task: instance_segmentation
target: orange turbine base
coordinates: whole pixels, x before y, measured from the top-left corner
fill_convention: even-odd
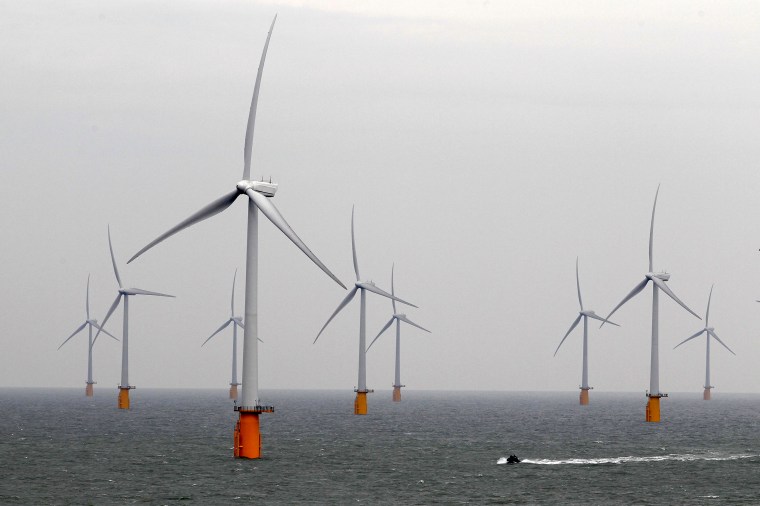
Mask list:
[[[118,409],[130,409],[129,388],[119,388],[118,405]]]
[[[649,396],[647,405],[646,410],[646,422],[660,422],[660,397],[656,396]]]
[[[259,459],[261,456],[261,442],[259,418],[259,413],[239,411],[239,419],[236,425],[234,433],[234,456],[238,458]]]
[[[401,388],[396,386],[397,387],[394,387],[392,399],[395,402],[400,402],[401,400]]]
[[[354,415],[367,415],[367,391],[363,392],[359,391],[361,392],[356,392],[356,396],[354,406]]]
[[[580,396],[580,405],[588,405],[589,403],[589,393],[588,389],[581,389]]]
[[[711,400],[711,390],[710,388],[706,388],[704,389],[703,400]]]
[[[229,398],[235,401],[238,397],[238,392],[237,385],[233,384],[230,386],[229,393]]]
[[[93,385],[92,383],[88,383],[86,386],[86,396],[89,397],[93,397]]]

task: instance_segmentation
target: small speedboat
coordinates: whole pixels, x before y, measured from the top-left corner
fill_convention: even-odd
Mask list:
[[[518,457],[514,455],[511,455],[507,458],[506,463],[509,464],[515,464],[521,462],[521,461]]]

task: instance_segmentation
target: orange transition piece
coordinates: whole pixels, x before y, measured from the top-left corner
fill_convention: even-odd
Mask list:
[[[238,398],[238,393],[237,384],[230,384],[229,397],[230,399],[235,400]]]
[[[86,388],[86,396],[89,397],[93,397],[93,383],[87,383]]]
[[[130,387],[119,387],[118,406],[119,409],[130,409],[130,404],[129,393]]]
[[[400,402],[401,400],[401,388],[397,386],[394,386],[393,394],[392,398],[394,402]]]
[[[368,391],[360,391],[356,390],[356,396],[354,406],[354,415],[367,415],[367,395]]]
[[[708,387],[704,389],[703,400],[711,400],[711,387]]]
[[[648,401],[646,409],[646,422],[660,422],[660,401],[661,395],[648,395]]]
[[[234,440],[233,445],[234,457],[238,458],[257,459],[261,458],[261,440],[259,415],[262,413],[273,413],[275,409],[271,406],[256,406],[252,408],[242,408],[236,407],[235,410],[239,412],[239,417],[234,430]]]
[[[581,388],[580,397],[580,405],[588,405],[589,403],[589,389],[587,388]]]

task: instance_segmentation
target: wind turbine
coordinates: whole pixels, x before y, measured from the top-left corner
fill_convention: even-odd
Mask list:
[[[354,227],[354,211],[352,207],[351,229],[353,262],[356,277],[356,281],[353,288],[342,301],[320,330],[315,339],[314,344],[327,326],[340,311],[350,303],[358,291],[360,291],[360,311],[358,377],[354,410],[354,415],[367,415],[367,400],[366,395],[371,391],[367,389],[366,381],[366,292],[369,291],[414,307],[416,306],[392,295],[379,288],[371,281],[360,281],[360,277],[355,244]]]
[[[92,331],[93,327],[103,332],[107,335],[118,341],[116,337],[101,328],[96,319],[90,319],[89,296],[89,291],[90,278],[89,274],[87,279],[86,302],[86,320],[67,338],[63,342],[58,348],[58,350],[87,326],[89,334],[88,347],[88,372],[86,384],[86,397],[93,397],[93,386],[96,382],[93,381],[92,366],[92,351],[94,343]]]
[[[135,254],[129,261],[130,262],[152,247],[180,231],[225,210],[241,195],[248,195],[247,224],[247,242],[244,329],[242,381],[242,403],[234,408],[240,415],[234,431],[234,456],[246,458],[261,458],[261,442],[259,426],[259,414],[266,412],[273,413],[274,407],[261,405],[258,386],[258,295],[257,291],[258,273],[258,210],[278,228],[321,269],[340,286],[345,287],[310,250],[291,228],[269,199],[275,195],[278,184],[269,182],[250,180],[251,153],[257,104],[265,59],[275,20],[275,16],[268,33],[258,69],[248,120],[245,139],[243,179],[236,183],[234,190],[212,202],[154,240]]]
[[[129,297],[136,295],[145,295],[167,297],[174,297],[174,296],[156,292],[149,291],[137,288],[124,288],[121,281],[115,259],[112,246],[109,225],[108,230],[109,248],[115,276],[119,286],[118,293],[113,303],[104,317],[101,327],[105,327],[106,323],[123,299],[123,326],[122,349],[122,360],[121,381],[119,386],[118,409],[129,409],[130,405],[129,394],[129,390],[137,387],[129,385],[128,366],[128,321]],[[100,329],[94,338],[97,339],[101,331]]]
[[[400,322],[405,322],[426,332],[430,333],[430,331],[413,322],[407,318],[405,314],[401,314],[397,313],[395,300],[391,299],[394,314],[391,318],[380,331],[367,348],[368,352],[376,340],[396,321],[396,343],[394,387],[392,398],[394,402],[400,402],[401,398],[401,388],[406,386],[401,384],[400,375]],[[394,266],[392,266],[391,287],[391,295],[395,296],[394,283]]]
[[[205,340],[201,346],[203,346],[212,338],[227,327],[228,325],[233,324],[232,358],[232,375],[230,384],[229,399],[237,399],[238,394],[237,387],[239,384],[237,378],[237,327],[244,329],[244,325],[241,317],[235,315],[234,305],[235,283],[237,269],[233,278],[231,302],[231,309],[230,318],[223,324],[209,337]]]
[[[714,285],[712,285],[709,294],[705,320],[705,328],[686,339],[674,347],[674,349],[689,341],[698,337],[704,333],[706,336],[706,376],[703,397],[704,400],[711,400],[711,389],[714,388],[710,383],[710,338],[712,337],[734,355],[736,354],[715,334],[714,327],[709,327],[709,316],[711,297]]]
[[[578,297],[580,308],[578,316],[560,342],[554,354],[554,357],[566,339],[583,318],[583,352],[582,375],[582,382],[580,388],[580,405],[589,405],[589,390],[593,388],[588,385],[588,319],[590,318],[609,323],[618,326],[619,325],[600,317],[592,310],[584,310],[582,300],[579,279],[579,274],[578,257],[576,260],[576,277]]]
[[[649,268],[643,281],[634,287],[631,291],[609,314],[605,319],[606,321],[624,304],[643,290],[651,280],[653,289],[651,354],[650,365],[650,386],[647,393],[648,401],[646,411],[646,422],[660,422],[660,398],[668,396],[660,392],[659,385],[659,353],[658,328],[659,316],[658,305],[659,289],[694,316],[701,319],[697,314],[686,306],[671,290],[665,283],[670,279],[670,274],[665,272],[653,273],[653,228],[659,185],[654,202],[650,226],[649,249]]]

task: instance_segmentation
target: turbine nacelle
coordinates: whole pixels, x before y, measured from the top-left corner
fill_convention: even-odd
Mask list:
[[[393,315],[393,318],[406,318],[406,314],[400,313],[398,313]]]
[[[277,191],[278,185],[272,182],[242,180],[235,184],[240,194],[244,193],[250,189],[262,194],[267,197],[273,197]]]
[[[582,310],[584,311],[580,311],[579,314],[585,316],[589,316],[593,318],[595,316],[597,316],[595,312],[596,311],[590,310]]]
[[[705,327],[705,330],[709,332],[714,332],[714,327]]]
[[[662,272],[658,273],[649,272],[645,275],[648,279],[657,278],[663,281],[668,281],[670,278],[670,274],[666,272]]]

